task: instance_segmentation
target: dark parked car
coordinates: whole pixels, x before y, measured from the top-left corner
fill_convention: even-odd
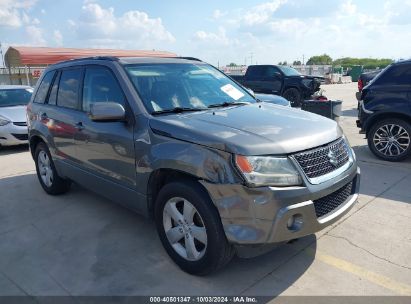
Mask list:
[[[239,76],[233,75],[231,77],[246,87],[257,93],[275,94],[282,96],[291,102],[292,107],[300,106],[302,101],[305,99],[309,99],[313,94],[319,90],[321,82],[324,78],[315,76],[306,76],[302,75],[296,70],[290,67],[285,66],[267,65],[252,65],[248,67],[244,76]]]
[[[357,83],[358,83],[358,91],[356,94],[357,100],[360,100],[362,90],[366,85],[382,71],[380,70],[376,70],[374,71],[361,73]]]
[[[357,126],[361,128],[360,132],[365,133],[368,140],[368,144],[372,152],[379,158],[390,161],[398,161],[403,160],[409,156],[411,151],[411,60],[407,60],[391,64],[387,68],[377,75],[373,81],[363,88],[359,103],[359,108]]]
[[[30,146],[40,184],[47,193],[54,195],[67,192],[71,182],[75,182],[146,216],[154,218],[160,239],[169,256],[185,271],[195,274],[205,274],[213,271],[228,263],[235,253],[243,257],[255,249],[259,252],[276,244],[314,233],[335,222],[347,213],[356,201],[359,189],[360,173],[354,154],[340,128],[334,121],[304,111],[257,101],[249,92],[215,68],[201,61],[178,58],[116,58],[107,57],[73,60],[48,67],[39,81],[34,97],[28,107]]]

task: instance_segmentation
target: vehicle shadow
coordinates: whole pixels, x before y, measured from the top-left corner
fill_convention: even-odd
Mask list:
[[[0,146],[0,156],[3,155],[12,154],[16,153],[27,152],[29,149],[28,143],[23,145],[11,146]]]
[[[372,153],[367,145],[358,145],[352,147],[356,155],[358,164],[361,170],[361,179],[360,194],[372,197],[378,196],[387,199],[403,203],[411,204],[411,196],[409,190],[409,185],[411,185],[411,157],[409,157],[405,160],[400,162],[391,162],[382,160],[378,158]]]
[[[234,258],[226,267],[211,275],[203,277],[192,276],[181,271],[170,259],[163,248],[157,235],[153,222],[76,185],[67,194],[58,196],[48,196],[41,188],[34,173],[0,179],[0,190],[3,194],[0,203],[0,251],[2,255],[0,262],[0,271],[29,294],[42,295],[109,295],[113,296],[158,295],[242,295],[265,296],[271,299],[284,291],[303,275],[313,262],[316,248],[316,236],[311,235],[281,246],[262,256],[250,259]],[[6,284],[0,284],[0,295],[14,295]]]
[[[356,117],[358,116],[358,112],[357,108],[353,108],[351,109],[347,109],[342,111],[342,116],[347,117]]]

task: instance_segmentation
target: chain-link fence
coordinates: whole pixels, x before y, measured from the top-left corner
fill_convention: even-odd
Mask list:
[[[4,68],[0,68],[0,85],[26,85],[35,86],[36,83],[44,69],[44,67],[16,67],[6,68],[2,67]]]

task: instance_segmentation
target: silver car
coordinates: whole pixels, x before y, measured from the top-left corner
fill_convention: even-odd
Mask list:
[[[32,88],[28,86],[16,85],[0,85],[0,146],[7,146],[24,144],[28,144],[28,135],[26,113],[26,108],[33,92]]]

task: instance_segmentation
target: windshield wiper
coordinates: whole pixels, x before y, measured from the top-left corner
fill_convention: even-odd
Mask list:
[[[247,102],[222,102],[224,103],[213,104],[209,105],[208,108],[225,107],[236,105],[246,105],[251,103]]]
[[[167,113],[177,113],[188,112],[201,111],[206,109],[197,108],[181,107],[175,107],[175,108],[160,110],[151,112],[152,115],[155,115]]]

